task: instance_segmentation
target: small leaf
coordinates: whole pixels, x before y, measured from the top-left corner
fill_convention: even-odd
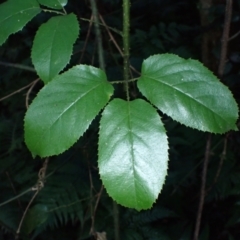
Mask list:
[[[41,11],[41,9],[38,4],[37,1],[33,0],[10,0],[0,5],[0,33],[1,31],[0,38],[0,45],[2,45],[10,35],[19,31],[35,16]]]
[[[73,45],[77,38],[79,33],[79,27],[77,17],[73,14],[69,14],[69,15],[53,17],[46,23],[41,25],[35,37],[32,50],[32,60],[38,74],[45,84],[52,80],[68,63],[70,59],[72,53]]]
[[[232,129],[237,131],[237,128],[235,124],[238,117],[238,107],[229,89],[218,80],[216,76],[199,62],[191,59],[186,60],[172,54],[163,54],[161,55],[155,55],[150,57],[143,62],[142,69],[142,75],[139,79],[138,83],[138,87],[141,92],[149,101],[155,105],[164,113],[168,115],[177,121],[188,126],[199,130],[212,132],[215,133],[223,133]]]
[[[168,145],[166,133],[162,123],[160,117],[154,108],[148,103],[143,100],[139,99],[129,102],[119,99],[115,99],[108,104],[103,112],[100,124],[99,141],[99,169],[101,178],[106,189],[109,195],[120,204],[127,207],[134,208],[138,210],[150,208],[158,196],[162,188],[167,173],[168,151]]]
[[[25,117],[25,141],[28,147],[33,154],[43,157],[60,154],[72,146],[87,129],[91,122],[105,105],[109,100],[113,92],[113,88],[111,84],[106,81],[106,75],[102,70],[89,66],[79,65],[60,75],[55,78],[41,90],[33,101],[28,110]]]
[[[47,221],[48,217],[48,210],[46,205],[40,204],[36,204],[28,211],[25,218],[24,219],[22,231],[23,232],[28,235],[29,234],[38,227],[42,224]]]
[[[61,9],[66,5],[68,1],[66,0],[38,0],[38,2],[42,5],[46,6],[50,8],[57,9]]]

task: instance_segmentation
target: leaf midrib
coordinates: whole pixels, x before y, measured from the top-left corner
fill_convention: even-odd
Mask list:
[[[135,165],[134,152],[133,147],[134,139],[132,130],[132,126],[130,118],[131,114],[130,102],[127,102],[128,110],[127,108],[128,113],[127,111],[128,117],[128,122],[129,130],[131,131],[129,131],[131,147],[132,166],[133,172],[134,181],[132,182],[134,182],[134,186],[135,194],[134,193],[135,198],[134,200],[136,204],[137,205],[138,205],[137,200],[137,195],[136,188],[137,190],[136,183],[136,176],[137,174],[135,169]]]
[[[166,86],[170,88],[172,88],[179,92],[179,93],[184,95],[184,96],[188,97],[201,106],[205,108],[211,112],[215,114],[221,118],[219,119],[221,119],[226,123],[228,123],[226,119],[225,121],[224,117],[223,119],[222,116],[215,112],[214,111],[203,104],[195,99],[190,95],[186,94],[186,93],[181,91],[180,89],[176,88],[173,86],[166,83],[166,82],[161,81],[160,82],[161,78],[157,79],[154,78],[149,76],[146,76],[146,78],[149,78],[160,83],[161,83]],[[165,75],[168,76],[170,75]]]
[[[27,8],[19,11],[9,16],[1,21],[0,24],[2,24],[2,23],[10,18],[14,17],[16,15],[24,13],[28,11],[36,8],[40,10],[40,7],[39,9],[36,5],[35,7]]]
[[[77,98],[74,102],[69,105],[70,106],[66,108],[58,117],[53,123],[51,126],[57,121],[58,121],[59,118],[67,111],[75,104],[77,104],[77,102],[88,94],[92,91],[98,87],[102,84],[104,83],[101,83],[97,85],[90,89],[86,92]]]

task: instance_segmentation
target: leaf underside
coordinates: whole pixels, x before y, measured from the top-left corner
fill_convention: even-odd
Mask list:
[[[99,142],[99,172],[104,185],[108,193],[115,201],[124,206],[137,209],[138,210],[150,208],[157,198],[161,190],[167,173],[168,153],[168,145],[166,133],[162,123],[160,117],[154,108],[148,103],[143,100],[139,99],[129,102],[118,99],[113,99],[103,111],[100,123]]]
[[[38,0],[39,3],[50,8],[57,9],[62,9],[62,7],[64,7],[67,3],[69,1],[65,0]]]
[[[155,105],[164,113],[168,115],[173,119],[185,125],[199,130],[212,132],[215,133],[223,133],[232,129],[237,131],[236,122],[238,115],[238,107],[229,89],[225,86],[206,68],[198,61],[190,59],[186,60],[172,54],[153,55],[144,61],[142,67],[142,75],[139,79],[138,83],[138,87],[141,92],[151,103]]]
[[[99,69],[90,66],[80,65],[74,67],[68,71],[58,76],[48,84],[41,90],[33,101],[28,110],[25,117],[25,141],[32,154],[43,157],[60,154],[72,146],[87,129],[92,121],[109,100],[111,95],[113,94],[113,88],[111,84],[107,82],[105,73]]]
[[[37,1],[33,0],[20,0],[10,1],[10,0],[0,5],[0,45],[2,45],[10,35],[19,31],[35,16],[39,13],[40,13],[41,9],[38,4]]]
[[[31,55],[34,66],[39,76],[44,82],[45,84],[52,80],[69,62],[70,58],[72,54],[73,45],[77,38],[79,33],[79,27],[77,17],[73,14],[68,14],[70,15],[52,17],[48,22],[41,25],[35,37],[34,41]]]

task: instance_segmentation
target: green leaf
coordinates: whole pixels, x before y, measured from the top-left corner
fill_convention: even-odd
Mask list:
[[[105,73],[101,70],[90,66],[79,65],[60,75],[55,78],[48,84],[44,86],[33,101],[28,110],[25,117],[25,141],[32,154],[43,157],[60,154],[72,146],[87,129],[91,122],[105,105],[109,100],[113,92],[113,88],[111,84],[107,82]]]
[[[38,2],[42,5],[46,6],[50,8],[57,9],[61,9],[66,5],[68,1],[66,0],[38,0]]]
[[[45,84],[52,80],[68,63],[70,59],[72,53],[73,45],[77,38],[79,33],[79,27],[77,17],[73,14],[69,14],[69,15],[53,17],[46,23],[41,25],[35,37],[32,50],[32,60],[39,77],[43,80]]]
[[[19,31],[35,16],[41,11],[41,9],[38,4],[37,1],[33,0],[10,0],[0,5],[0,45],[2,45],[10,35]]]
[[[46,205],[40,204],[36,204],[28,211],[25,218],[24,219],[22,230],[25,234],[29,234],[38,227],[45,222],[48,218],[48,209]]]
[[[129,102],[119,99],[115,99],[109,103],[103,112],[100,124],[99,141],[99,169],[101,178],[106,189],[109,195],[120,204],[124,206],[137,209],[137,210],[150,208],[156,199],[161,190],[167,173],[168,151],[168,145],[166,133],[162,123],[160,117],[154,108],[148,103],[143,100],[139,99]]]
[[[142,69],[142,75],[139,79],[138,83],[138,87],[141,92],[149,101],[155,105],[164,113],[168,115],[177,121],[185,125],[199,130],[212,132],[215,133],[223,133],[232,129],[237,130],[237,128],[235,124],[238,117],[238,107],[229,89],[220,82],[215,75],[199,62],[191,59],[186,60],[172,54],[163,54],[161,55],[155,55],[150,57],[143,62]]]

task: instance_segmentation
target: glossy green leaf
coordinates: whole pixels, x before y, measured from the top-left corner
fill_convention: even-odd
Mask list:
[[[2,45],[10,35],[19,31],[35,16],[42,10],[39,6],[38,2],[34,0],[10,0],[0,5],[0,45]]]
[[[38,227],[42,224],[47,221],[49,215],[48,214],[48,209],[46,205],[40,204],[36,204],[30,209],[29,210],[27,213],[23,223],[22,229],[21,229],[23,233],[28,234],[29,234]]]
[[[57,9],[62,9],[62,7],[64,7],[67,3],[69,1],[65,0],[38,0],[38,2],[42,5],[46,6],[50,8]]]
[[[139,79],[138,83],[138,87],[141,92],[149,101],[155,105],[164,113],[168,115],[177,121],[187,126],[201,130],[216,133],[223,133],[232,129],[237,130],[237,128],[235,124],[238,117],[238,107],[229,89],[221,83],[213,73],[206,68],[198,61],[190,59],[186,60],[175,55],[171,54],[164,54],[160,55],[155,55],[150,57],[143,62],[142,69],[142,75]]]
[[[79,27],[77,17],[73,14],[68,14],[70,15],[52,17],[47,23],[41,25],[35,37],[32,50],[32,61],[39,76],[46,84],[53,79],[68,63],[70,59],[72,53],[73,45],[77,38],[79,33]]]
[[[166,133],[160,118],[156,110],[148,103],[143,100],[139,99],[129,102],[119,99],[115,99],[104,109],[100,123],[99,142],[99,169],[101,178],[108,193],[115,201],[124,206],[137,209],[138,210],[150,208],[157,198],[161,190],[167,173],[168,153],[168,145]]]
[[[90,66],[83,65],[79,65],[60,75],[55,78],[41,89],[37,96],[33,101],[28,110],[25,117],[25,141],[32,154],[43,157],[60,154],[72,146],[87,129],[92,121],[109,100],[113,92],[113,88],[111,84],[107,82],[105,73],[101,70]]]

